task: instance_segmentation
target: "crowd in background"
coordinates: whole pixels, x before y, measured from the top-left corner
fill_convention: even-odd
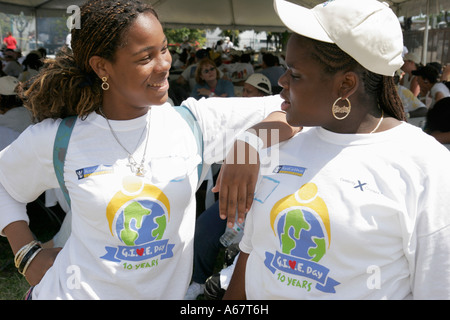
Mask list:
[[[282,90],[277,81],[286,70],[283,53],[271,52],[263,49],[257,52],[250,49],[244,51],[236,49],[228,37],[218,41],[214,48],[193,48],[187,39],[178,46],[169,48],[172,55],[172,66],[169,81],[170,81],[169,100],[173,105],[178,105],[189,97],[199,98],[243,96],[244,84],[248,77],[255,73],[264,75],[269,79],[271,86],[270,94],[277,94]],[[427,114],[439,100],[450,97],[450,67],[437,62],[433,62],[423,65],[417,55],[410,53],[405,47],[404,64],[398,71],[395,78],[398,85],[398,92],[405,108],[405,112],[410,122],[421,127],[445,145],[450,143],[450,119],[446,114],[435,116],[427,122]],[[40,48],[23,55],[20,49],[14,45],[12,40],[5,38],[0,53],[1,65],[0,76],[13,77],[22,83],[32,79],[43,65],[47,55],[45,48]],[[15,99],[3,99],[0,110],[0,125],[9,127],[19,133],[23,131],[24,124],[31,124],[29,114],[21,104],[21,120],[10,121],[7,111],[21,103]],[[450,109],[450,99],[445,99],[438,105],[445,105],[444,110]],[[439,119],[439,125],[433,124],[433,119]],[[70,40],[66,45],[70,48]],[[1,92],[8,92],[7,88]],[[17,127],[18,121],[22,124]],[[6,101],[16,101],[11,103]]]

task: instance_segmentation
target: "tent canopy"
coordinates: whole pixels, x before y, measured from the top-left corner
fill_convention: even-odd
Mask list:
[[[173,27],[210,28],[219,27],[223,29],[238,29],[243,30],[248,29],[272,31],[281,31],[286,29],[277,16],[273,8],[273,0],[143,0],[152,3],[165,27]],[[81,5],[85,0],[0,0],[0,11],[8,13],[18,13],[27,9],[39,16],[51,16],[57,13],[65,12],[70,5]],[[427,3],[431,14],[443,10],[450,10],[450,0],[387,0],[391,7],[398,16],[412,16],[427,12]],[[324,0],[289,0],[293,2],[311,8]]]

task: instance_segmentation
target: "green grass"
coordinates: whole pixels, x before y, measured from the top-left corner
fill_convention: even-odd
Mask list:
[[[0,300],[23,300],[30,287],[25,278],[20,274],[18,272],[14,265],[14,258],[8,242],[6,238],[0,236]],[[39,204],[39,202],[35,202],[28,205],[27,208],[28,214],[30,218],[30,227],[33,232],[40,241],[43,242],[50,240],[59,228],[59,224],[58,220],[50,216]],[[64,215],[63,211],[58,206],[50,209],[55,213],[60,221]],[[42,197],[38,201],[43,201]]]

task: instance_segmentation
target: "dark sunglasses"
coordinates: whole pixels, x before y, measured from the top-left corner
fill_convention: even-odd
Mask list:
[[[213,68],[207,69],[202,70],[202,73],[206,74],[210,72],[215,70],[215,67],[211,67]]]

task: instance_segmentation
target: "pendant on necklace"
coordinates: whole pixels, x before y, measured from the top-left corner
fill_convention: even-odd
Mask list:
[[[144,168],[144,164],[142,162],[139,166],[137,163],[131,155],[130,154],[128,158],[128,162],[127,166],[130,167],[131,172],[135,174],[137,176],[142,177],[145,175],[146,171]]]
[[[146,171],[144,170],[143,166],[140,166],[136,168],[136,176],[142,177],[144,176]]]

